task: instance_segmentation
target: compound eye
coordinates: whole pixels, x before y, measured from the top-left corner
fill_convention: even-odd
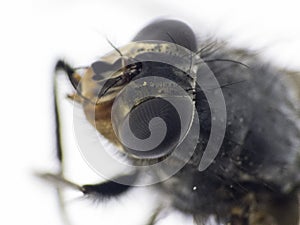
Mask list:
[[[130,154],[138,158],[159,158],[169,154],[173,151],[179,142],[181,131],[181,126],[180,117],[175,107],[171,103],[160,97],[153,97],[142,100],[138,105],[134,106],[128,115],[128,122],[129,128],[126,123],[118,132],[125,145],[125,150]],[[131,129],[132,134],[128,132],[128,128]]]
[[[128,83],[120,92],[115,99],[112,107],[111,118],[113,128],[115,133],[123,147],[123,150],[131,156],[140,159],[158,159],[167,156],[173,152],[183,140],[189,131],[194,114],[194,103],[190,95],[186,91],[187,86],[185,87],[184,80],[181,81],[175,74],[185,74],[176,68],[166,64],[154,62],[144,62],[142,72]],[[179,80],[172,80],[169,77],[173,78],[175,77]],[[163,74],[163,76],[153,76],[157,74]],[[179,86],[182,82],[183,87]]]

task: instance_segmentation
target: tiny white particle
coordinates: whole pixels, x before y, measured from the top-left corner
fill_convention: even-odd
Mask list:
[[[195,185],[193,188],[193,191],[197,190],[197,187]]]

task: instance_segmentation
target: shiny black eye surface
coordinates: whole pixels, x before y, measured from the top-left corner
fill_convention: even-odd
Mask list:
[[[174,66],[161,62],[145,61],[141,63],[130,65],[130,70],[134,72],[135,76],[124,89],[120,92],[116,98],[112,112],[112,121],[116,134],[120,139],[126,153],[138,159],[159,159],[172,153],[176,147],[180,144],[187,133],[193,117],[194,104],[192,96],[187,90],[191,90],[191,84],[187,73]]]
[[[143,29],[134,37],[133,41],[148,40],[155,40],[171,42],[184,47],[192,51],[196,51],[197,49],[196,38],[194,33],[192,29],[184,23],[176,20],[159,20],[150,24]]]
[[[151,130],[158,133],[161,130],[158,130],[162,119],[166,127],[166,131],[164,139],[160,144],[158,140],[152,139],[151,142],[159,144],[156,147],[148,151],[134,150],[135,149],[126,148],[127,151],[137,157],[142,158],[158,158],[166,155],[174,150],[179,140],[181,132],[181,127],[180,116],[175,107],[171,103],[167,101],[162,98],[157,97],[153,97],[144,100],[134,107],[131,111],[129,115],[129,126],[132,132],[137,138],[145,140],[151,136]],[[159,121],[152,120],[155,118],[160,118]],[[156,137],[160,138],[160,134]],[[148,143],[145,141],[145,145]],[[147,148],[147,146],[143,147]]]

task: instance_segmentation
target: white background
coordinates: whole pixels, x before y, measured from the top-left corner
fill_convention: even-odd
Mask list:
[[[112,0],[108,1],[82,0],[67,1],[51,0],[14,0],[0,3],[0,35],[1,81],[0,89],[1,103],[0,128],[1,132],[1,175],[0,224],[62,224],[57,209],[57,205],[53,188],[46,183],[41,182],[32,176],[34,171],[55,170],[55,163],[51,122],[53,116],[51,106],[51,84],[53,65],[58,58],[68,59],[71,64],[77,66],[90,64],[100,56],[112,50],[106,40],[107,36],[117,47],[126,44],[140,28],[157,17],[178,18],[189,22],[199,35],[212,35],[229,41],[232,45],[259,50],[260,56],[282,67],[300,70],[300,5],[295,1],[215,1],[186,0],[182,1],[132,1]],[[68,200],[68,204],[74,224],[144,224],[155,199],[155,194],[142,190],[136,190],[125,197],[105,204],[95,204],[75,197]],[[72,105],[68,103],[62,106],[68,121],[65,135],[67,148],[73,151],[70,169],[67,174],[72,180],[82,183],[100,180],[81,159],[73,139],[72,128]],[[188,224],[191,220],[178,215],[170,215],[158,224]]]

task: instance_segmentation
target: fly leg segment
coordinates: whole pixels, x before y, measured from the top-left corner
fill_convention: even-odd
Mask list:
[[[127,191],[132,187],[130,184],[124,184],[113,181],[107,181],[102,183],[90,184],[80,185],[72,182],[68,180],[62,176],[58,174],[46,173],[41,173],[43,174],[38,174],[39,177],[53,183],[58,187],[62,188],[63,187],[67,187],[82,192],[85,196],[90,197],[96,200],[107,200],[114,197],[117,197],[123,194]],[[121,176],[114,179],[114,180],[118,181],[131,181],[132,183],[133,184],[137,177],[137,173],[133,173],[135,174]]]
[[[63,192],[63,188],[68,187],[82,192],[84,196],[90,197],[94,199],[104,200],[120,196],[131,188],[134,183],[136,179],[138,174],[136,173],[129,175],[120,176],[114,179],[114,181],[108,181],[103,183],[91,184],[79,185],[70,181],[64,177],[64,152],[62,144],[61,122],[59,109],[58,88],[56,82],[57,76],[57,72],[55,75],[53,85],[53,100],[55,132],[56,152],[56,157],[58,161],[59,168],[57,173],[41,173],[37,174],[37,176],[52,183],[56,186],[57,195],[60,208],[60,212],[62,217],[65,224],[71,224],[67,215]],[[80,75],[76,73],[76,69],[73,68],[68,64],[60,59],[55,66],[55,72],[62,70],[67,74],[72,86],[76,89],[80,81]]]

